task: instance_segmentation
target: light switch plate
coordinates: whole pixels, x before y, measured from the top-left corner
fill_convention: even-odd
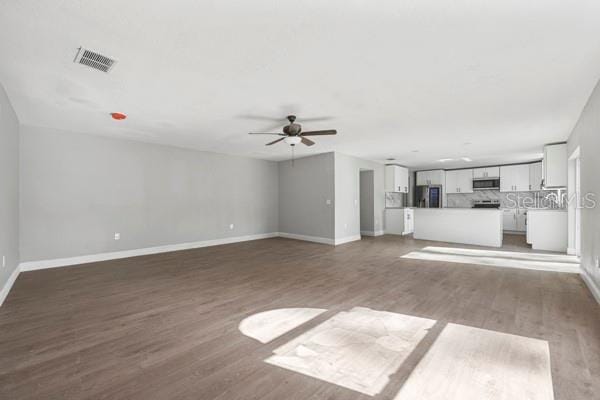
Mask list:
[[[120,233],[116,232],[114,235],[114,240],[116,241],[120,240]]]

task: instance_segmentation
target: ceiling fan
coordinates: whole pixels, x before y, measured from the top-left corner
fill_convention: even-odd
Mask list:
[[[289,121],[289,124],[283,127],[283,133],[259,133],[251,132],[248,134],[276,135],[282,137],[266,144],[268,146],[272,145],[281,141],[284,141],[291,146],[294,146],[302,142],[304,145],[311,146],[315,144],[315,142],[305,137],[308,136],[337,135],[337,130],[329,130],[309,131],[303,132],[300,124],[295,123],[296,117],[295,115],[289,115],[285,118]]]

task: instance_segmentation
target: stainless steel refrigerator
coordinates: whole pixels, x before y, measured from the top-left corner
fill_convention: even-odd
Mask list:
[[[442,185],[431,185],[429,186],[416,186],[416,206],[420,208],[442,208]]]

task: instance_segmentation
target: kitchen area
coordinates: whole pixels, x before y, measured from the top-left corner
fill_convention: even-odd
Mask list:
[[[543,160],[534,160],[522,163],[465,168],[422,170],[411,171],[401,165],[386,165],[385,176],[386,206],[386,233],[406,235],[411,234],[417,239],[496,247],[502,247],[504,234],[523,235],[526,243],[533,249],[563,252],[567,251],[567,211],[565,193],[567,182],[567,154],[566,143],[545,145]]]

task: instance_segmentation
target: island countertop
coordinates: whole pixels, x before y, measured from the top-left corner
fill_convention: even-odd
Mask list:
[[[502,247],[503,225],[502,211],[497,209],[474,208],[415,208],[414,213],[414,238],[418,239],[484,246]]]

